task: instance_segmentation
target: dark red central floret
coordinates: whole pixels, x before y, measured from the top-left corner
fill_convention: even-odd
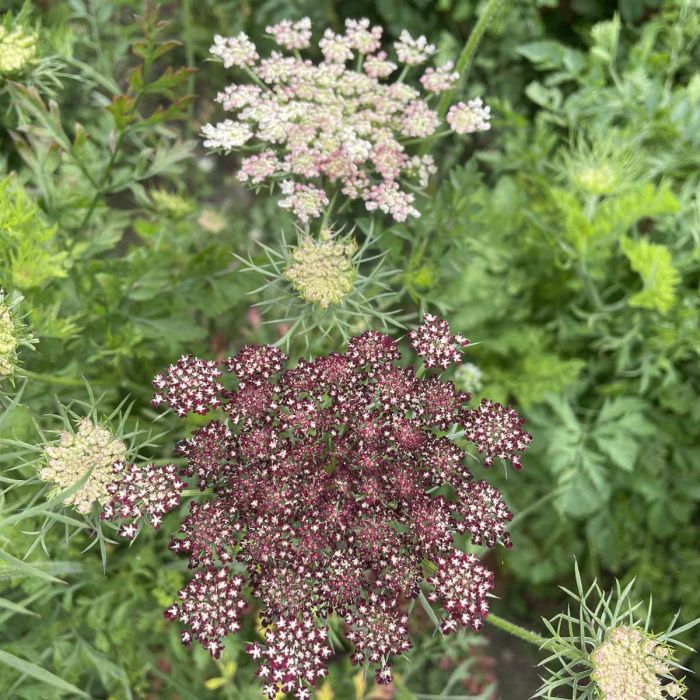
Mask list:
[[[345,619],[348,639],[355,645],[354,661],[375,663],[379,683],[391,681],[389,658],[410,648],[404,604],[426,586],[432,601],[444,601],[443,629],[450,632],[460,624],[479,629],[488,611],[486,596],[493,587],[493,575],[476,559],[454,548],[453,534],[468,533],[474,544],[492,547],[499,542],[510,545],[506,524],[512,518],[498,491],[485,482],[476,482],[464,462],[465,455],[449,438],[458,433],[475,444],[488,466],[496,455],[519,468],[519,455],[530,441],[515,413],[494,403],[469,409],[470,396],[436,377],[421,378],[410,368],[397,367],[400,354],[395,340],[371,330],[351,340],[346,353],[320,357],[285,370],[286,359],[276,347],[247,347],[220,365],[235,376],[236,388],[224,390],[214,365],[186,357],[158,378],[156,403],[166,401],[181,415],[183,408],[200,413],[205,399],[226,418],[209,423],[180,444],[177,451],[189,460],[182,476],[197,477],[199,488],[213,494],[212,500],[193,504],[170,548],[190,556],[190,565],[207,571],[181,592],[181,602],[167,613],[187,626],[183,639],[198,638],[215,657],[221,652],[221,636],[235,629],[244,594],[237,578],[230,584],[234,569],[245,570],[252,596],[259,601],[262,619],[268,627],[265,643],[250,646],[250,653],[259,660],[266,695],[273,699],[279,690],[308,698],[308,687],[324,675],[329,654],[324,619],[334,613]],[[440,351],[432,365],[441,365],[451,356],[453,339],[446,324],[433,336],[436,320],[431,317],[427,331],[413,334],[423,352]],[[129,500],[129,484],[113,488],[112,512],[121,513],[119,497]],[[201,596],[211,588],[220,598],[208,607]],[[436,570],[427,582],[423,571]]]

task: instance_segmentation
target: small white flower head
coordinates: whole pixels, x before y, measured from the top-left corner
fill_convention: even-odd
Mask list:
[[[353,256],[357,249],[357,245],[354,239],[335,239],[329,230],[323,229],[318,240],[308,236],[303,237],[298,246],[290,252],[290,263],[284,271],[285,278],[290,282],[301,298],[309,303],[318,304],[325,309],[330,306],[339,304],[351,291],[356,277],[356,271],[353,261]]]
[[[221,103],[225,110],[231,110],[240,109],[257,103],[261,93],[261,88],[256,85],[240,85],[234,84],[226,87],[223,91],[218,93],[215,101]]]
[[[455,65],[452,61],[448,61],[447,63],[437,68],[428,67],[420,80],[423,87],[427,92],[439,93],[451,89],[455,83],[459,78],[459,73],[453,70]]]
[[[278,45],[290,51],[307,49],[310,45],[312,24],[309,17],[305,17],[296,22],[286,19],[274,25],[267,26],[266,30],[273,38]]]
[[[350,43],[347,37],[336,34],[330,29],[326,29],[322,38],[319,43],[319,47],[324,56],[326,62],[342,64],[352,59],[353,55]]]
[[[427,38],[422,35],[415,40],[407,30],[402,30],[398,41],[393,44],[400,61],[410,66],[417,65],[425,62],[431,55],[435,53],[436,48],[433,44],[429,44]]]
[[[359,20],[346,19],[345,23],[346,29],[346,37],[352,48],[363,54],[371,54],[378,50],[381,46],[381,41],[383,30],[381,26],[374,26],[370,28],[370,23],[368,19],[363,18]]]
[[[387,53],[383,51],[367,57],[362,68],[369,77],[375,79],[388,77],[393,72],[397,69],[397,65],[387,59]]]
[[[116,439],[108,429],[94,424],[90,418],[83,418],[79,423],[75,432],[66,430],[60,433],[59,441],[48,445],[44,448],[46,464],[39,472],[39,476],[42,480],[54,483],[59,491],[68,489],[81,479],[89,469],[93,469],[85,482],[76,493],[66,499],[67,503],[72,504],[81,514],[89,514],[94,502],[105,503],[109,497],[107,486],[113,479],[112,465],[125,459],[127,451],[126,445],[122,440]]]
[[[222,60],[225,68],[229,68],[235,66],[243,68],[253,66],[259,58],[255,45],[244,32],[240,32],[236,37],[224,37],[220,35],[215,35],[214,39],[214,43],[210,48],[210,53]]]
[[[415,199],[414,195],[402,191],[399,186],[395,181],[384,181],[379,184],[370,188],[366,196],[366,210],[373,211],[378,209],[390,215],[398,222],[403,222],[407,220],[409,216],[419,218],[421,213],[411,205]]]
[[[204,146],[208,148],[221,148],[228,151],[241,146],[253,137],[253,133],[249,125],[243,122],[228,119],[215,125],[207,124],[202,128],[202,135],[205,137]]]
[[[432,135],[436,131],[440,124],[440,120],[438,115],[435,111],[430,109],[424,101],[420,100],[414,100],[406,106],[400,124],[400,133],[405,137],[423,138]]]
[[[0,24],[0,76],[14,76],[23,72],[36,60],[38,52],[38,35],[19,26],[9,30]]]
[[[661,643],[652,635],[635,627],[619,626],[608,631],[604,642],[593,651],[590,656],[593,667],[591,677],[599,688],[602,700],[665,700],[669,698],[681,698],[686,693],[684,684],[675,680],[669,680],[673,669],[669,662],[673,659],[672,649],[667,645]]]
[[[453,131],[458,134],[464,134],[473,133],[479,131],[486,131],[490,129],[490,114],[491,110],[489,106],[485,106],[480,98],[476,98],[466,103],[460,102],[449,109],[446,119]]]
[[[323,208],[329,205],[329,201],[328,197],[324,191],[316,187],[287,180],[282,183],[281,191],[287,196],[279,201],[279,206],[282,208],[290,209],[301,222],[305,224],[309,222],[310,219],[317,218],[321,215]]]
[[[276,173],[281,167],[279,162],[274,152],[270,151],[263,151],[263,152],[244,158],[241,163],[241,167],[237,175],[237,179],[241,182],[246,182],[256,186]]]

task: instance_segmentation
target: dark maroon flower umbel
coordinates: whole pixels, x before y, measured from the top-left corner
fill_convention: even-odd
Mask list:
[[[411,344],[418,356],[422,358],[427,368],[436,367],[445,369],[452,364],[459,364],[461,360],[461,355],[455,345],[462,348],[467,346],[470,341],[459,334],[453,335],[447,322],[431,314],[425,314],[423,325],[413,330],[409,334]]]
[[[183,641],[199,640],[215,657],[220,654],[223,636],[236,630],[244,599],[257,599],[267,631],[264,644],[249,645],[249,653],[259,661],[264,693],[274,699],[279,691],[304,699],[325,672],[330,651],[325,620],[333,613],[344,619],[355,662],[375,664],[378,682],[391,681],[391,657],[409,649],[407,603],[425,589],[431,602],[441,603],[445,633],[462,626],[479,629],[488,612],[487,595],[493,588],[493,575],[478,559],[455,548],[454,533],[468,534],[474,544],[489,547],[511,544],[506,528],[511,516],[499,492],[487,482],[475,480],[452,436],[464,434],[489,467],[497,456],[519,468],[519,456],[531,440],[514,410],[488,402],[469,409],[470,396],[436,376],[423,378],[410,367],[400,367],[397,341],[371,330],[352,339],[346,351],[284,367],[287,359],[277,348],[249,346],[220,364],[185,357],[157,378],[155,403],[166,402],[180,415],[220,408],[219,416],[177,446],[188,462],[176,475],[175,467],[139,469],[120,467],[104,517],[149,518],[158,525],[163,514],[179,504],[185,477],[195,480],[203,495],[193,503],[170,547],[188,556],[196,575],[165,615],[184,623]],[[427,368],[442,369],[459,359],[458,348],[468,341],[452,334],[445,321],[426,315],[425,324],[409,338]],[[127,525],[126,535],[134,535],[137,526]]]

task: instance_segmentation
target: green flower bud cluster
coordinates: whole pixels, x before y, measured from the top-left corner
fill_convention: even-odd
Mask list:
[[[107,485],[113,480],[112,466],[114,462],[125,461],[127,449],[123,441],[115,438],[108,429],[96,425],[88,418],[82,418],[75,433],[66,430],[61,432],[59,442],[45,446],[46,466],[40,470],[39,476],[42,480],[54,483],[60,491],[67,489],[80,480],[88,469],[92,470],[86,481],[75,494],[66,499],[66,503],[72,504],[78,512],[85,514],[90,512],[95,501],[102,503],[108,499]]]
[[[10,309],[3,300],[0,292],[0,380],[12,375],[16,366],[17,360],[17,350],[19,343],[19,330]]]
[[[26,70],[34,61],[37,57],[38,51],[37,41],[38,37],[36,32],[26,31],[21,25],[10,30],[0,24],[0,76],[14,76]]]
[[[295,249],[290,252],[291,261],[284,273],[285,278],[289,281],[300,296],[309,303],[316,303],[325,309],[340,302],[352,289],[357,274],[353,261],[353,256],[357,249],[357,245],[354,239],[335,239],[329,229],[323,229],[318,240],[306,235]]]

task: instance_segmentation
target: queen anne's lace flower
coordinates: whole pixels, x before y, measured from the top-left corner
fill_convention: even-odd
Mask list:
[[[329,231],[323,230],[319,241],[306,235],[291,253],[291,262],[283,273],[285,277],[305,301],[318,304],[323,308],[338,304],[352,289],[356,274],[352,259],[357,246],[354,240],[334,240]]]
[[[12,76],[22,72],[35,61],[38,52],[37,47],[37,33],[28,31],[20,26],[9,29],[0,24],[0,76]]]
[[[636,627],[621,626],[608,630],[604,641],[591,653],[590,657],[593,667],[591,677],[600,690],[602,700],[664,700],[683,697],[686,689],[683,683],[677,680],[673,680],[671,675],[675,668],[672,664],[672,651],[668,646],[658,642],[652,635]]]
[[[490,107],[483,104],[481,98],[477,98],[470,101],[466,104],[462,102],[452,106],[449,110],[446,119],[453,131],[459,134],[466,134],[478,131],[486,131],[490,129]]]
[[[213,658],[218,658],[223,648],[222,640],[227,634],[236,632],[240,628],[239,619],[245,603],[241,595],[243,580],[240,576],[233,576],[227,567],[219,569],[209,568],[197,572],[194,577],[178,595],[182,602],[171,605],[164,613],[166,619],[177,620],[187,627],[181,634],[182,643],[188,647],[193,638],[200,642],[210,653]]]
[[[109,499],[108,486],[113,479],[112,465],[126,458],[126,446],[122,440],[116,439],[108,429],[94,424],[90,418],[82,418],[75,433],[67,430],[60,433],[59,442],[45,446],[46,464],[39,472],[39,476],[42,480],[54,483],[62,491],[76,484],[90,469],[87,479],[77,492],[67,498],[65,502],[73,505],[79,513],[89,514],[95,502],[104,503]]]
[[[426,91],[437,93],[451,89],[459,78],[459,73],[454,70],[454,62],[448,61],[447,63],[437,68],[428,67],[420,80],[421,83]]]
[[[17,360],[17,349],[19,345],[18,328],[9,307],[4,302],[1,290],[0,291],[0,380],[13,374]]]
[[[466,413],[463,425],[465,433],[465,438],[474,443],[480,453],[485,454],[484,462],[485,466],[490,467],[496,457],[511,463],[516,470],[521,469],[520,455],[530,443],[532,438],[529,434],[522,430],[523,421],[512,408],[483,399],[480,406]]]
[[[183,356],[177,363],[170,365],[164,373],[156,376],[153,382],[154,387],[158,390],[153,396],[152,405],[157,408],[165,401],[181,417],[191,411],[203,415],[211,409],[218,407],[221,402],[218,396],[218,392],[222,387],[216,380],[222,373],[214,362],[200,360],[191,356]]]
[[[220,35],[215,35],[213,44],[210,49],[211,54],[218,57],[222,60],[225,67],[229,68],[233,66],[244,67],[253,65],[259,57],[255,46],[245,33],[241,32],[235,37],[224,37]]]
[[[210,124],[204,125],[202,133],[206,138],[204,142],[205,147],[210,148],[222,148],[228,150],[241,146],[253,136],[253,133],[248,125],[230,120],[226,120],[214,126]]]
[[[409,65],[417,65],[425,62],[436,50],[434,45],[429,43],[425,36],[421,36],[415,39],[410,35],[408,31],[404,30],[400,34],[398,42],[393,43],[400,61]]]
[[[149,519],[157,526],[165,512],[178,506],[185,479],[193,479],[213,497],[193,504],[170,548],[186,555],[198,574],[166,615],[184,622],[183,641],[198,639],[215,657],[221,652],[221,637],[237,627],[243,589],[259,602],[260,616],[267,629],[264,644],[252,644],[247,651],[259,662],[264,694],[273,699],[280,691],[303,699],[324,675],[329,655],[325,619],[333,613],[344,619],[355,662],[373,663],[380,684],[391,681],[391,656],[409,649],[407,608],[425,586],[432,586],[431,600],[442,603],[444,631],[463,625],[478,629],[488,611],[486,595],[493,589],[493,576],[478,560],[455,549],[454,533],[469,533],[473,542],[487,546],[510,542],[505,528],[510,516],[498,490],[473,478],[462,450],[446,436],[469,424],[464,436],[489,445],[488,458],[513,458],[512,426],[521,424],[508,410],[504,415],[488,403],[485,412],[466,407],[470,397],[439,377],[420,378],[411,367],[401,367],[397,341],[373,330],[350,340],[347,351],[300,362],[290,369],[285,356],[274,346],[246,346],[230,359],[217,363],[185,358],[157,378],[158,403],[167,401],[179,415],[219,403],[220,417],[199,428],[177,448],[188,461],[184,468],[118,466],[103,517],[136,519],[122,529],[127,538],[136,534],[139,520]],[[435,318],[417,336],[418,348],[442,361],[452,356],[457,338]],[[435,572],[427,582],[423,577],[426,560]],[[238,569],[250,588],[230,577]],[[525,445],[530,439],[522,432],[518,440]],[[220,378],[223,369],[236,377]]]
[[[426,314],[422,325],[409,333],[411,344],[418,355],[424,360],[426,367],[439,367],[444,370],[452,364],[459,364],[461,360],[461,355],[454,345],[463,348],[469,344],[469,340],[459,334],[453,335],[447,322],[430,314]]]
[[[494,589],[494,575],[476,557],[454,549],[447,558],[438,557],[438,568],[435,574],[427,581],[435,587],[428,597],[431,602],[442,600],[445,613],[440,626],[445,634],[454,631],[460,625],[479,631],[488,613],[487,595]]]
[[[329,204],[328,197],[324,191],[315,187],[299,183],[295,183],[291,180],[287,180],[282,183],[282,191],[286,196],[278,202],[281,208],[290,208],[301,222],[306,223],[312,218],[318,217],[322,212],[323,208]]]
[[[232,38],[216,37],[211,52],[229,66],[241,67],[252,82],[229,85],[215,97],[232,116],[220,123],[203,127],[204,145],[229,152],[243,147],[256,149],[256,153],[242,159],[238,179],[254,186],[282,181],[280,204],[304,223],[320,216],[331,200],[329,195],[338,190],[348,197],[364,201],[369,211],[381,210],[400,222],[419,215],[408,188],[425,187],[434,167],[414,158],[406,150],[415,140],[433,136],[440,124],[439,116],[428,104],[434,93],[450,89],[458,77],[451,64],[427,69],[420,80],[427,96],[404,82],[383,82],[402,64],[407,68],[425,62],[436,49],[422,36],[414,40],[405,30],[394,45],[397,59],[393,60],[381,49],[382,27],[371,25],[368,19],[347,19],[343,35],[326,28],[318,44],[324,60],[318,64],[299,57],[298,51],[311,46],[311,23],[307,17],[294,23],[287,19],[266,29],[281,48],[262,58],[244,33]]]
[[[310,46],[311,32],[311,20],[307,17],[305,17],[295,23],[290,20],[284,20],[274,25],[266,27],[266,31],[272,36],[277,44],[290,51],[306,49]]]
[[[147,520],[157,530],[165,514],[179,505],[181,492],[186,485],[178,476],[177,468],[171,464],[160,467],[151,465],[141,468],[133,464],[129,465],[117,461],[113,465],[113,481],[108,484],[107,489],[111,499],[105,504],[102,514],[103,519],[131,520],[120,528],[119,535],[131,540],[137,535],[140,523]]]

